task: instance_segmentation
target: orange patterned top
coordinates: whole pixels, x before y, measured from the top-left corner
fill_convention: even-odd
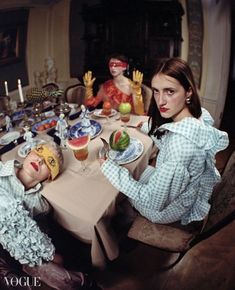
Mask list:
[[[102,95],[99,95],[95,97],[94,96],[95,100],[92,105],[96,107],[101,101],[110,101],[112,105],[112,108],[117,109],[118,109],[119,104],[122,102],[129,102],[132,106],[133,109],[133,104],[132,95],[128,95],[126,94],[116,87],[113,81],[114,80],[109,80],[102,84]]]

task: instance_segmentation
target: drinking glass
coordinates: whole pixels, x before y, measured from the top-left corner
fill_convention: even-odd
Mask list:
[[[86,163],[85,162],[85,161],[88,157],[89,152],[88,149],[88,144],[87,146],[81,149],[73,149],[73,152],[76,159],[81,162],[81,166],[78,171],[81,174],[85,174],[89,172],[90,170]]]
[[[127,125],[126,127],[127,124],[130,120],[130,113],[120,113],[120,118],[121,120],[124,124],[124,130],[127,131]]]

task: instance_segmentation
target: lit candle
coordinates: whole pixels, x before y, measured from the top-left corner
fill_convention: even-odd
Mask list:
[[[7,97],[9,93],[8,90],[8,85],[7,81],[4,82],[5,88],[5,93]]]
[[[22,90],[21,81],[22,80],[18,79],[18,89],[20,98],[20,102],[23,103],[24,103],[24,99]]]

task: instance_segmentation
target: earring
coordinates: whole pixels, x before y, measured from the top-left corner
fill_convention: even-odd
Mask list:
[[[188,106],[191,102],[191,101],[190,97],[187,97],[185,101],[185,102]]]
[[[130,74],[129,67],[129,63],[127,66],[126,73],[128,77]]]

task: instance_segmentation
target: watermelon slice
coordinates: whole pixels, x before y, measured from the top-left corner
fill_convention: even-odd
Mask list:
[[[130,138],[127,132],[123,130],[115,130],[110,136],[109,141],[110,147],[114,150],[120,151],[124,151],[129,145],[130,141]]]
[[[120,131],[116,131],[114,134],[113,140],[114,138],[113,142],[114,144],[118,143],[119,140],[122,135],[122,132]]]
[[[80,150],[86,147],[87,147],[87,146],[90,141],[90,135],[85,135],[83,136],[69,140],[67,140],[67,144],[69,148],[71,148],[73,150]]]

